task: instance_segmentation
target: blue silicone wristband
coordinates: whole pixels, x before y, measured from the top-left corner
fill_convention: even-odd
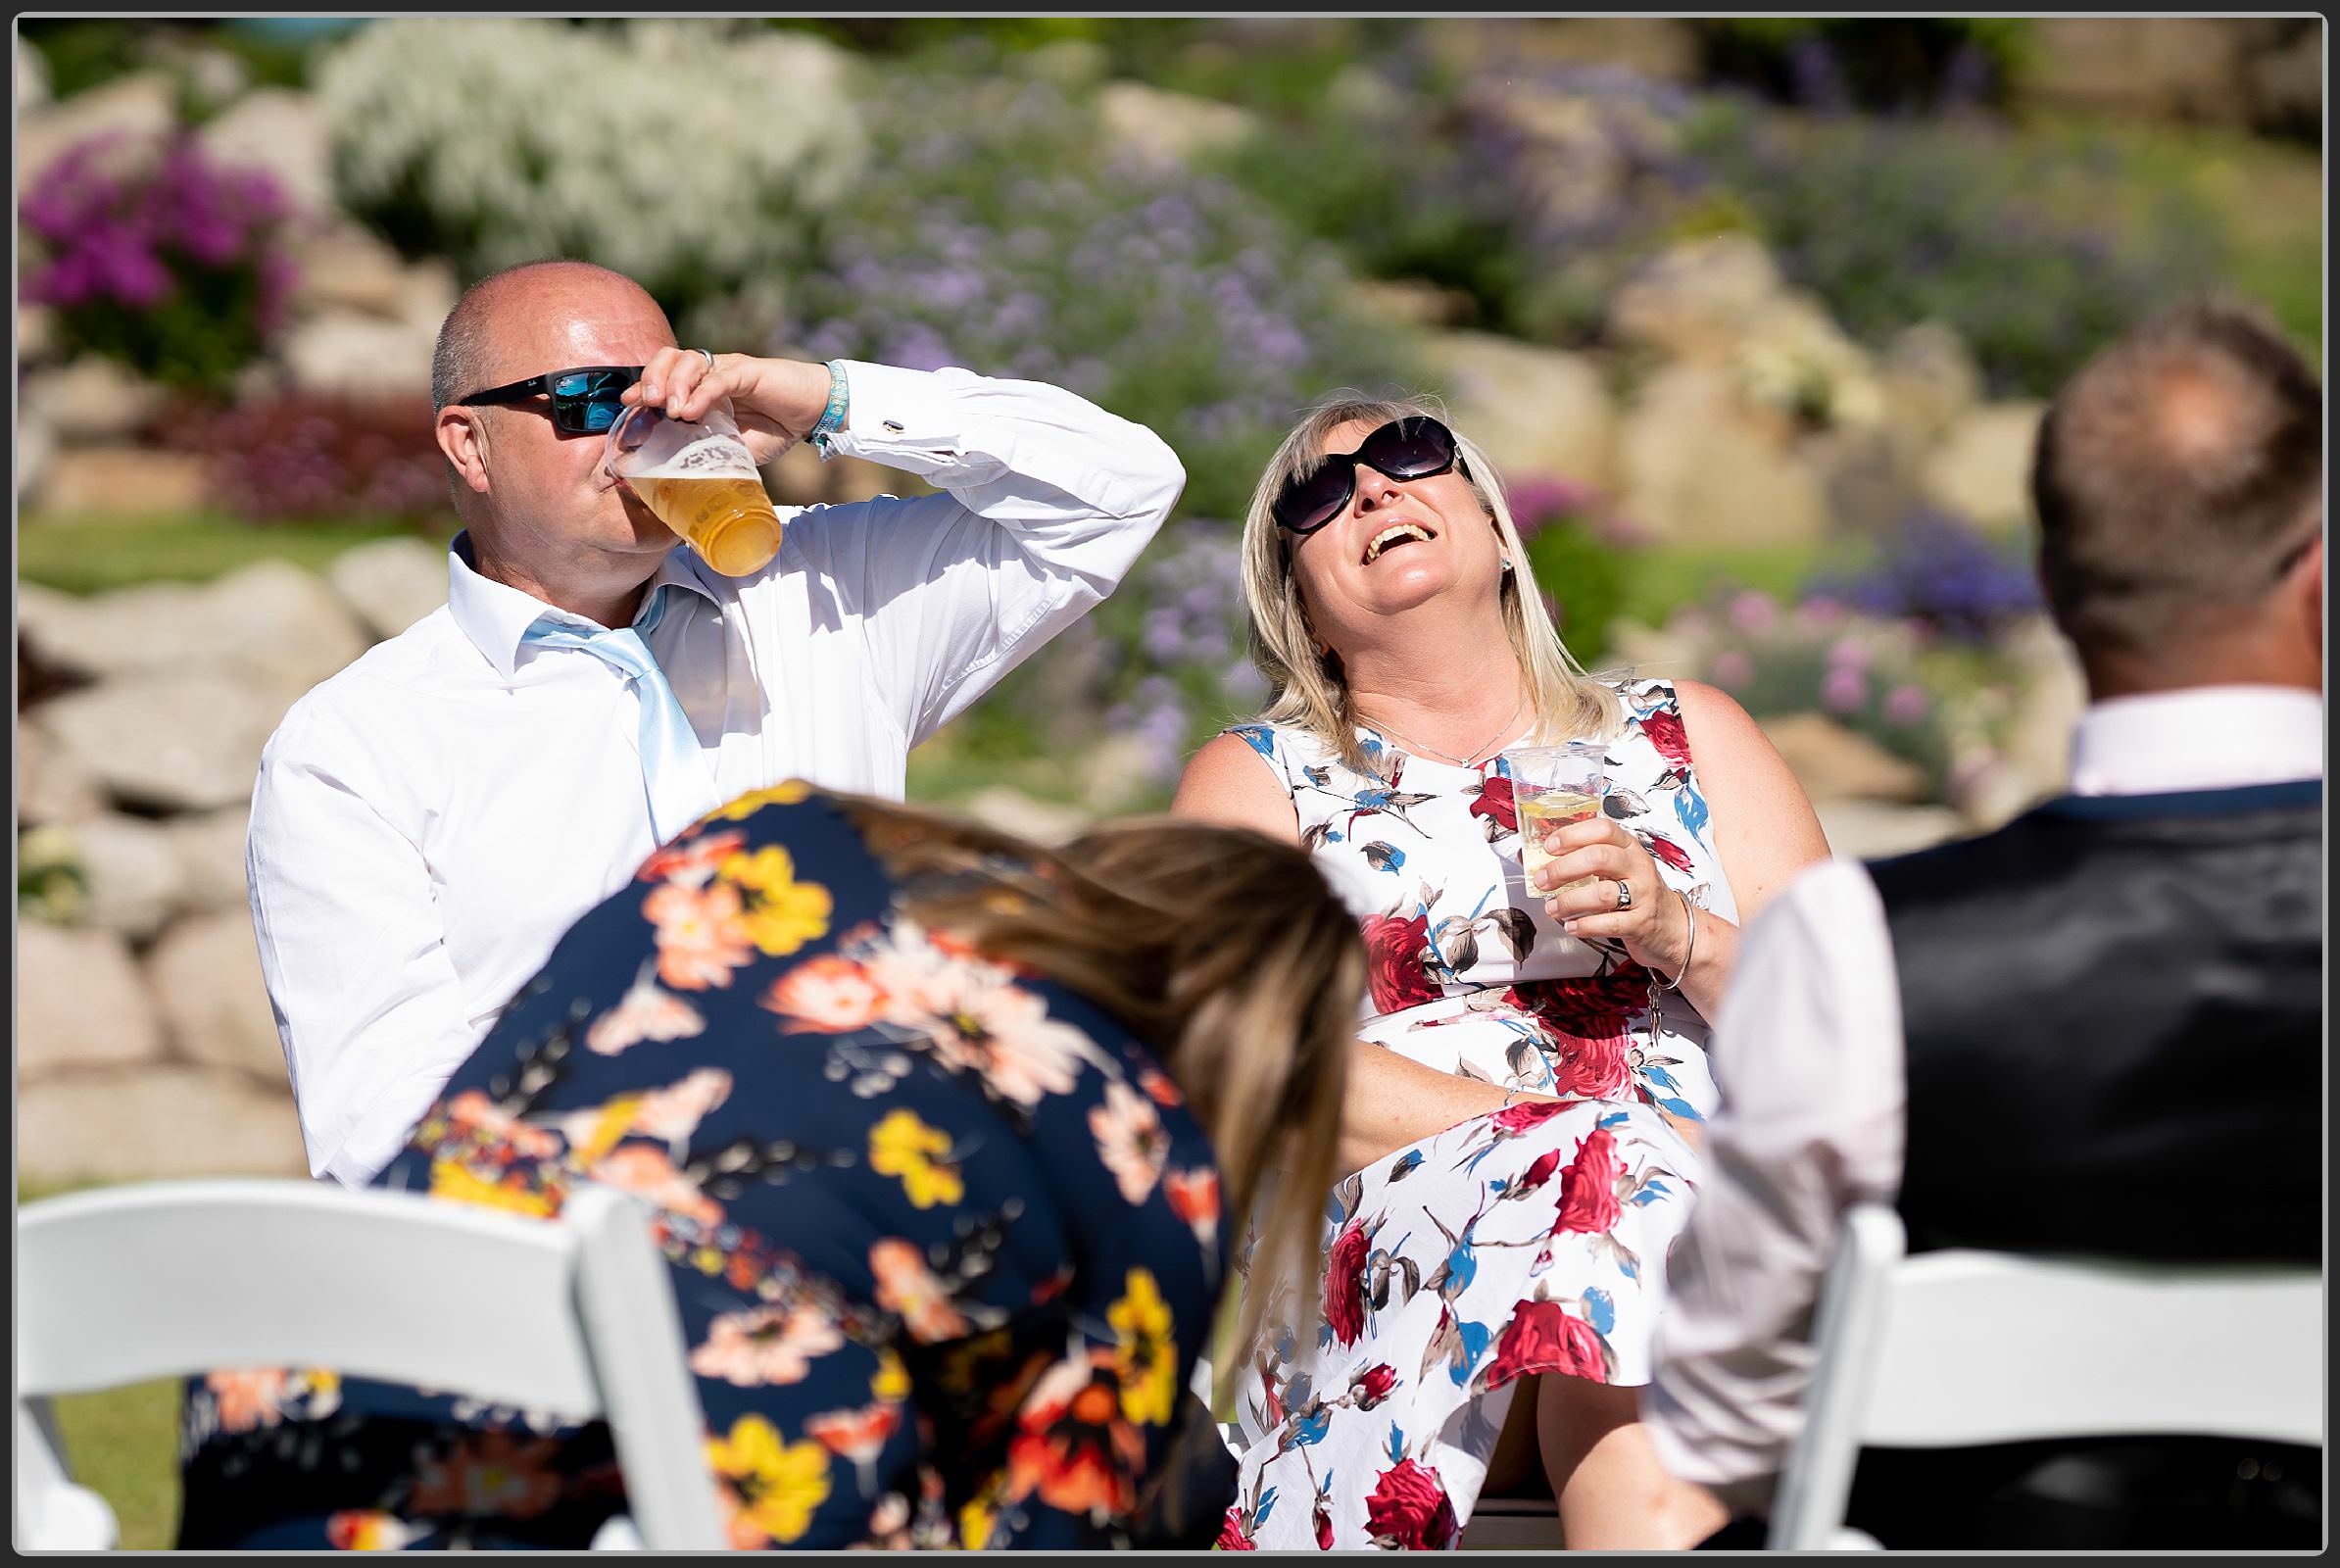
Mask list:
[[[841,360],[832,360],[825,363],[830,374],[830,392],[824,412],[810,433],[810,440],[824,452],[828,449],[832,437],[844,427],[849,404],[849,385]]]

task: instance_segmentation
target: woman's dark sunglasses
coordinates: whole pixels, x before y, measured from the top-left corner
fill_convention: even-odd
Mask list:
[[[1352,454],[1329,454],[1313,471],[1288,479],[1270,510],[1278,524],[1297,536],[1322,528],[1348,508],[1354,494],[1356,468],[1362,465],[1390,479],[1409,480],[1437,475],[1459,466],[1455,438],[1441,422],[1426,416],[1411,416],[1391,421],[1372,431]]]
[[[552,371],[467,396],[458,400],[463,406],[519,404],[540,395],[551,398],[551,414],[557,430],[565,434],[597,434],[606,432],[624,411],[619,395],[641,377],[643,366],[623,367],[589,367]]]

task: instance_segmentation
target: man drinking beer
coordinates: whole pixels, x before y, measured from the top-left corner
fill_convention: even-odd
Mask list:
[[[1178,499],[1185,473],[1159,437],[1058,388],[950,369],[926,372],[839,361],[825,365],[681,349],[659,305],[624,275],[581,263],[547,261],[489,275],[466,291],[441,329],[432,373],[437,435],[463,528],[451,546],[449,603],[307,694],[267,745],[254,797],[246,868],[261,955],[314,1173],[360,1187],[403,1145],[414,1121],[570,923],[627,880],[649,853],[708,809],[790,778],[899,800],[909,752],[1113,589]],[[780,511],[782,545],[768,564],[738,578],[716,573],[603,466],[607,429],[633,405],[693,421],[725,400],[759,464],[800,440],[913,472],[942,488],[929,496]],[[685,974],[693,947],[731,940],[714,902],[674,914],[660,951]],[[649,1020],[659,977],[646,972],[641,992]]]

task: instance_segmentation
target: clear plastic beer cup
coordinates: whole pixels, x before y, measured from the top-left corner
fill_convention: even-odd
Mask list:
[[[690,544],[714,571],[731,576],[747,576],[769,563],[779,548],[783,529],[753,458],[726,404],[719,403],[695,421],[676,420],[648,406],[629,409],[608,432],[603,465],[605,470],[627,485],[670,530]]]
[[[1532,879],[1551,858],[1542,842],[1546,830],[1588,819],[1597,813],[1609,785],[1604,747],[1598,742],[1578,741],[1557,745],[1509,748],[1503,754],[1511,778],[1521,841],[1522,861],[1533,894],[1542,897]],[[1567,887],[1585,886],[1597,878],[1586,876],[1563,885]]]

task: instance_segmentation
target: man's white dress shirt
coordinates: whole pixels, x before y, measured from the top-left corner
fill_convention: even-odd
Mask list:
[[[247,873],[262,960],[315,1174],[361,1186],[392,1158],[440,1088],[576,918],[625,882],[657,844],[646,803],[634,692],[620,672],[584,650],[522,646],[522,633],[552,607],[474,571],[461,536],[450,556],[450,603],[316,688],[291,709],[266,748],[253,800]],[[907,753],[1112,590],[1169,513],[1185,481],[1179,460],[1153,432],[1040,383],[850,364],[848,419],[831,448],[922,475],[944,494],[782,511],[785,538],[772,564],[746,579],[716,575],[684,547],[665,558],[643,604],[665,587],[667,611],[646,639],[696,731],[722,801],[796,776],[831,788],[901,799]]]
[[[1857,1200],[1894,1201],[1900,1184],[1906,1133],[1905,1048],[1893,950],[1877,889],[1860,861],[1835,859],[1805,870],[1747,928],[1710,1047],[1722,1107],[1707,1129],[1708,1172],[1668,1270],[1669,1301],[1658,1326],[1653,1381],[1642,1397],[1643,1420],[1672,1474],[1715,1489],[1735,1505],[1760,1507],[1797,1434],[1812,1363],[1811,1321],[1844,1210]],[[2072,793],[2124,795],[2233,788],[2322,776],[2324,709],[2319,695],[2291,687],[2220,686],[2105,701],[2086,710],[2073,736]]]

